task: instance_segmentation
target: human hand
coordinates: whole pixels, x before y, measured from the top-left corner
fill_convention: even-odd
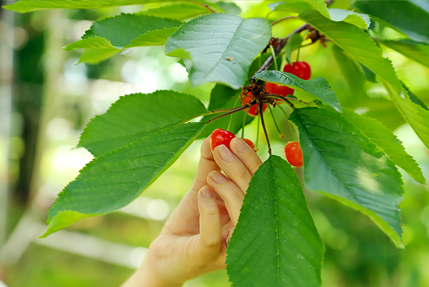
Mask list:
[[[212,154],[208,137],[202,144],[200,161],[192,189],[185,195],[162,229],[161,233],[152,243],[141,267],[124,283],[123,287],[138,286],[156,287],[169,286],[181,286],[185,281],[202,275],[206,273],[225,268],[225,262],[227,242],[238,220],[245,193],[251,178],[262,162],[253,150],[241,139],[235,138],[231,141],[230,150],[223,145],[216,147]],[[219,171],[223,170],[226,176]]]

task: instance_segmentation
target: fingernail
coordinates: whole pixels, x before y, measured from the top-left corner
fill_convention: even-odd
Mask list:
[[[210,176],[212,180],[216,183],[221,184],[227,181],[227,179],[222,173],[218,172],[214,172],[210,173]]]
[[[242,139],[238,138],[234,138],[233,140],[234,142],[233,144],[236,149],[239,153],[245,153],[249,148],[249,147]]]
[[[220,156],[224,161],[229,163],[233,161],[235,157],[231,152],[225,145],[220,145],[219,148]]]
[[[209,199],[214,197],[213,193],[211,189],[207,187],[206,187],[202,189],[201,192],[202,197]]]

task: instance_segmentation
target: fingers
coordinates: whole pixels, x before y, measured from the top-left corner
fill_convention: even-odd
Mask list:
[[[217,205],[214,192],[210,187],[206,186],[201,188],[198,194],[198,205],[200,216],[200,234],[199,241],[197,247],[202,260],[206,260],[215,259],[219,255],[219,251],[221,246],[221,238],[222,240],[221,228],[218,205]]]
[[[207,174],[214,170],[219,170],[219,167],[215,161],[213,157],[213,154],[210,148],[210,140],[211,139],[207,138],[203,141],[201,148],[201,155],[200,160],[194,181],[193,187],[192,189],[196,191],[200,190],[202,187],[207,185],[206,182]]]
[[[218,171],[213,171],[208,175],[207,182],[221,198],[224,202],[230,218],[235,227],[236,223],[237,224],[240,212],[241,207],[243,203],[244,198],[244,194],[240,188],[236,184],[230,180],[224,175]]]
[[[254,150],[247,145],[241,138],[235,137],[231,142],[230,146],[231,150],[243,163],[248,169],[252,175],[253,175],[262,163],[261,159],[259,157]]]

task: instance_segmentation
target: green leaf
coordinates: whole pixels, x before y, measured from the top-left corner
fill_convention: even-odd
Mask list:
[[[211,82],[219,82],[229,86],[235,89],[241,88],[247,79],[249,67],[257,54],[265,48],[271,37],[271,25],[267,20],[259,18],[245,19],[236,16],[225,14],[217,13],[199,17],[188,22],[181,27],[169,38],[166,44],[166,51],[170,56],[178,49],[183,49],[181,53],[176,53],[175,56],[180,56],[185,51],[189,53],[192,58],[192,65],[189,70],[190,81],[194,87],[204,83]]]
[[[151,16],[162,17],[174,19],[181,21],[184,20],[205,14],[210,14],[211,11],[197,3],[186,3],[182,2],[174,3],[175,2],[145,11],[138,13],[141,14]]]
[[[192,96],[171,91],[157,91],[151,94],[133,94],[122,97],[110,107],[110,109],[103,115],[97,116],[90,121],[84,131],[82,132],[78,146],[87,148],[94,156],[99,156],[120,147],[135,141],[147,134],[166,127],[172,125],[184,122],[203,114],[208,113],[203,104],[196,98]]]
[[[419,105],[412,102],[406,93],[402,84],[397,77],[392,65],[388,59],[383,58],[380,50],[372,39],[365,32],[350,24],[342,22],[334,22],[327,19],[315,11],[307,11],[300,14],[300,17],[318,30],[340,47],[350,54],[352,58],[354,58],[365,66],[379,77],[389,92],[389,95],[393,102],[406,120],[427,147],[429,147],[429,112]]]
[[[350,93],[353,97],[353,101],[355,101],[355,97],[365,97],[366,93],[364,86],[366,82],[366,77],[364,73],[358,64],[353,60],[348,57],[342,49],[337,46],[332,46],[332,50],[334,58],[349,88]]]
[[[335,92],[331,90],[328,82],[323,78],[318,78],[307,80],[303,80],[299,78],[292,74],[273,70],[268,71],[262,71],[255,74],[255,77],[261,80],[278,84],[285,85],[294,89],[298,89],[311,94],[327,104],[331,106],[336,110],[340,112],[342,111],[341,105],[336,97]]]
[[[286,1],[271,3],[267,6],[273,11],[289,12],[300,13],[306,10],[310,10],[313,8],[312,7],[307,1],[303,0],[289,0],[291,1]]]
[[[323,258],[324,248],[310,213],[299,181],[292,167],[278,156],[271,156],[256,172],[251,181],[245,197],[239,220],[228,246],[226,263],[229,278],[235,287],[262,286],[321,286],[321,269]]]
[[[80,56],[79,63],[85,62],[86,63],[92,64],[96,64],[102,61],[106,60],[120,52],[120,50],[116,49],[84,49],[81,54]]]
[[[171,0],[21,0],[9,5],[3,6],[3,8],[18,12],[29,12],[38,10],[49,9],[88,9],[109,7],[131,5],[137,5],[150,3],[167,2],[171,2]],[[203,2],[198,0],[186,0],[189,2]]]
[[[388,47],[421,64],[429,68],[429,44],[406,39],[408,40],[388,41],[381,41],[379,42]]]
[[[292,56],[292,52],[300,48],[303,40],[301,35],[300,33],[296,33],[291,36],[287,42],[286,47],[286,58],[288,62],[288,63],[292,64],[293,63]]]
[[[404,88],[406,91],[411,101],[416,104],[422,107],[423,109],[428,110],[429,110],[429,109],[425,103],[419,98],[403,83]]]
[[[368,29],[371,23],[370,17],[368,15],[348,10],[336,8],[332,8],[328,9],[330,15],[330,19],[334,21],[343,21],[354,25],[362,29]]]
[[[211,93],[208,109],[210,111],[223,109],[227,109],[235,107],[240,107],[242,104],[240,98],[241,90],[235,90],[231,88],[221,84],[217,84],[213,89]],[[231,124],[229,130],[230,132],[235,134],[242,128],[243,124],[244,117],[246,114],[246,120],[245,125],[249,124],[255,118],[244,113],[244,111],[235,113],[230,116],[223,117],[208,124],[206,126],[198,138],[204,138],[209,136],[214,129],[219,128],[227,130],[230,121],[231,119]],[[221,114],[222,113],[216,114],[206,116],[202,118],[201,122],[206,122],[210,119]]]
[[[365,13],[376,17],[387,23],[391,26],[404,33],[410,38],[417,41],[421,41],[429,43],[429,31],[428,27],[429,19],[429,11],[422,6],[419,6],[419,1],[399,0],[382,1],[364,0],[358,0],[353,3],[353,6]],[[420,1],[423,5],[425,1]]]
[[[359,115],[350,110],[345,109],[343,113],[343,117],[355,126],[360,129],[363,134],[379,147],[383,149],[384,151],[394,163],[403,169],[414,179],[418,182],[424,184],[426,181],[420,168],[414,159],[407,153],[402,145],[402,142],[395,136],[391,130],[384,126],[377,120]]]
[[[221,12],[224,12],[233,15],[238,15],[242,13],[242,12],[241,8],[234,3],[232,2],[225,2],[222,1],[214,3],[216,6],[220,8]]]
[[[118,49],[118,51],[124,48],[142,46],[163,45],[171,34],[177,30],[182,23],[176,20],[143,15],[131,14],[123,14],[113,17],[107,18],[94,22],[90,29],[85,34],[82,39],[65,47],[65,50],[79,49],[81,48],[88,49]]]
[[[300,137],[300,143],[303,151],[305,182],[307,188],[319,191],[369,216],[383,232],[385,232],[398,247],[403,247],[401,240],[402,231],[400,213],[398,206],[402,199],[403,190],[401,176],[393,162],[384,154],[383,150],[374,144],[357,128],[338,113],[319,108],[295,109],[289,118],[298,126]]]
[[[59,230],[83,218],[109,213],[121,208],[130,203],[176,160],[183,151],[192,143],[204,126],[204,123],[189,123],[171,126],[159,131],[143,137],[132,143],[96,158],[86,165],[80,172],[79,176],[68,185],[64,189],[59,195],[55,203],[48,211],[48,228],[43,237]]]

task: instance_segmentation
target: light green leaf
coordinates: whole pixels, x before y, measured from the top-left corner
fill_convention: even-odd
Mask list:
[[[383,58],[380,50],[372,39],[365,32],[350,24],[342,22],[334,22],[324,17],[315,11],[307,11],[300,14],[300,17],[318,30],[347,52],[355,59],[364,65],[379,77],[389,92],[390,97],[406,120],[427,147],[429,147],[429,111],[414,103],[410,100],[396,74],[391,63],[388,59]]]
[[[174,19],[181,21],[184,20],[205,14],[209,14],[212,12],[198,3],[188,3],[180,2],[174,3],[175,2],[164,5],[159,7],[151,9],[146,11],[140,12],[140,14],[152,16],[169,18]]]
[[[289,12],[300,13],[306,10],[310,10],[313,9],[312,7],[307,1],[303,0],[289,0],[291,1],[286,1],[271,3],[267,6],[273,11]]]
[[[353,6],[365,13],[377,17],[392,27],[406,34],[410,38],[416,41],[421,41],[429,43],[429,31],[428,27],[429,19],[429,11],[422,6],[419,5],[419,2],[423,3],[428,1],[402,0],[376,1],[371,0],[358,0],[353,3]]]
[[[79,63],[83,62],[91,64],[96,64],[109,58],[115,55],[121,51],[117,49],[84,49],[81,54],[80,56]]]
[[[239,220],[229,244],[227,251],[227,270],[230,280],[235,287],[264,286],[298,286],[315,287],[321,285],[321,267],[323,259],[324,248],[310,213],[299,181],[292,167],[278,156],[271,156],[256,172],[251,181],[245,197]]]
[[[221,84],[217,84],[213,89],[211,93],[208,109],[210,111],[223,109],[227,109],[235,107],[239,107],[242,105],[240,97],[241,90],[235,90]],[[228,130],[232,133],[235,134],[242,128],[243,124],[243,118],[246,114],[246,120],[245,125],[249,124],[254,118],[254,117],[247,115],[244,111],[235,113],[230,116],[223,117],[208,124],[206,126],[199,136],[200,138],[204,138],[210,135],[212,131],[218,128],[222,129],[227,130],[230,120],[231,124]],[[200,121],[206,122],[210,119],[221,114],[215,114],[206,116]]]
[[[328,82],[323,78],[318,78],[307,80],[303,80],[299,78],[292,74],[273,70],[267,71],[262,71],[255,74],[255,77],[261,80],[278,84],[285,85],[294,89],[298,89],[311,94],[327,104],[331,106],[336,110],[340,112],[342,111],[341,105],[336,97],[335,92],[331,90]]]
[[[359,115],[350,110],[346,109],[343,112],[343,117],[355,126],[360,129],[363,134],[379,147],[383,149],[384,151],[394,163],[403,169],[414,179],[418,182],[424,184],[426,181],[420,168],[414,159],[407,153],[402,145],[402,142],[395,136],[391,130],[384,126],[377,120]]]
[[[245,19],[236,16],[225,14],[217,13],[215,14],[205,15],[190,21],[185,24],[169,38],[166,44],[166,52],[171,56],[178,48],[188,52],[192,58],[192,65],[189,70],[189,75],[191,82],[194,86],[209,82],[218,82],[223,83],[235,89],[241,88],[247,79],[247,74],[252,61],[267,45],[271,37],[271,26],[267,20],[259,18]]]
[[[196,98],[192,96],[171,91],[157,91],[151,94],[133,94],[122,97],[110,107],[110,109],[103,115],[97,116],[90,121],[84,131],[82,132],[78,146],[87,148],[94,156],[99,156],[106,153],[135,141],[147,134],[168,126],[184,122],[203,114],[208,113],[203,104]]]
[[[220,8],[220,12],[224,12],[228,14],[234,15],[238,15],[242,13],[242,11],[240,7],[238,6],[233,2],[226,2],[220,1],[213,4]]]
[[[300,142],[303,151],[305,182],[307,188],[321,192],[369,216],[382,231],[386,233],[398,248],[402,248],[401,236],[402,232],[400,212],[398,206],[402,199],[403,190],[401,176],[393,162],[357,128],[338,113],[318,108],[295,109],[290,118],[299,128]]]
[[[170,126],[142,138],[134,142],[94,159],[81,170],[79,176],[68,185],[64,189],[59,195],[55,203],[48,211],[48,228],[42,238],[83,218],[109,213],[121,208],[130,203],[176,160],[183,151],[192,143],[204,126],[204,123],[189,123]]]
[[[411,40],[399,40],[397,41],[381,41],[379,42],[388,47],[421,64],[429,68],[429,44],[418,42]]]
[[[330,19],[334,21],[342,21],[355,25],[360,28],[363,29],[368,29],[371,23],[370,18],[368,15],[348,10],[336,8],[331,8],[329,9],[328,10],[330,15]]]
[[[171,0],[20,0],[10,5],[3,6],[3,8],[18,12],[28,12],[45,9],[88,9],[109,7],[131,5],[137,5],[150,3],[167,2],[171,2]],[[189,2],[203,2],[205,1],[193,0],[186,0]]]

